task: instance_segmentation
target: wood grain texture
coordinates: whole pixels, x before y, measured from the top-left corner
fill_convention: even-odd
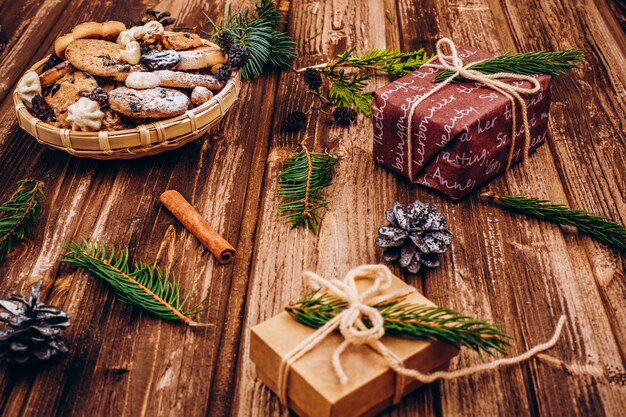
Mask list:
[[[147,6],[170,11],[183,25],[206,29],[202,11],[215,18],[223,11],[223,2],[199,0],[136,1],[0,0],[0,23],[9,46],[0,55],[3,76],[0,82],[0,199],[7,199],[16,181],[29,175],[46,181],[47,202],[32,235],[0,264],[0,293],[25,292],[34,281],[45,279],[46,302],[61,306],[73,316],[66,338],[71,351],[65,359],[41,369],[18,372],[3,367],[0,371],[0,414],[8,416],[286,416],[290,414],[269,390],[257,381],[248,356],[250,327],[271,317],[303,292],[302,271],[308,269],[326,276],[340,276],[358,264],[381,262],[381,252],[372,244],[386,208],[398,200],[408,203],[416,199],[438,203],[456,237],[452,249],[442,257],[442,267],[413,276],[391,268],[437,304],[500,322],[516,339],[509,353],[516,354],[548,338],[561,313],[569,317],[564,333],[556,348],[518,367],[424,387],[382,415],[397,416],[544,416],[620,416],[626,414],[626,273],[626,256],[572,230],[509,213],[479,201],[475,195],[457,203],[406,181],[372,163],[370,121],[363,118],[349,128],[336,128],[327,116],[311,117],[305,133],[289,135],[278,130],[285,113],[309,107],[310,99],[299,76],[290,71],[269,74],[243,86],[240,99],[213,134],[167,154],[134,161],[101,162],[77,159],[42,147],[17,127],[9,94],[24,69],[50,51],[54,38],[82,21],[136,20]],[[626,80],[623,2],[605,0],[297,0],[280,0],[280,7],[288,14],[287,29],[302,49],[296,67],[318,63],[354,45],[361,51],[371,47],[432,48],[441,36],[496,52],[581,47],[587,52],[585,67],[558,78],[554,84],[548,144],[525,163],[484,187],[546,198],[602,214],[626,224]],[[156,319],[116,300],[111,290],[89,274],[58,262],[65,241],[84,238],[130,247],[132,257],[149,261],[157,257],[174,271],[184,287],[193,287],[193,300],[207,299],[212,308],[201,319],[214,325],[206,329],[191,329]],[[330,203],[318,235],[291,229],[277,217],[276,179],[285,157],[293,155],[302,139],[317,150],[330,150],[343,156],[328,192]],[[239,252],[234,264],[222,267],[160,204],[157,197],[167,188],[177,189]],[[479,362],[475,354],[466,351],[451,364],[453,368]],[[389,79],[378,75],[370,87],[383,86]]]

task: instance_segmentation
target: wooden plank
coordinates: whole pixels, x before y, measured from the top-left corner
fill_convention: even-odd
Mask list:
[[[233,266],[219,267],[208,252],[158,204],[158,195],[169,187],[179,189],[229,241],[237,245],[249,178],[263,178],[263,149],[267,149],[267,126],[272,107],[268,100],[254,100],[257,94],[273,98],[273,83],[259,83],[244,86],[238,107],[222,123],[227,128],[218,132],[225,140],[212,144],[205,138],[176,151],[155,157],[125,162],[97,162],[70,158],[58,152],[44,150],[17,130],[12,119],[8,117],[9,127],[3,133],[3,158],[11,167],[8,183],[31,173],[40,178],[47,172],[49,203],[42,217],[46,221],[34,231],[32,242],[38,244],[13,254],[7,273],[22,279],[2,284],[2,293],[23,289],[33,278],[33,268],[51,284],[55,280],[50,299],[70,312],[74,318],[67,339],[72,350],[64,361],[41,373],[31,373],[5,383],[11,392],[3,407],[5,415],[99,414],[132,415],[169,415],[175,409],[183,415],[203,415],[207,413],[213,376],[217,366],[217,342],[225,331]],[[207,329],[190,329],[157,320],[115,300],[111,291],[87,274],[58,264],[62,243],[67,239],[99,239],[122,246],[129,245],[133,256],[139,259],[151,259],[157,251],[169,224],[174,224],[178,234],[168,255],[177,260],[171,265],[186,288],[195,284],[194,300],[206,298],[213,308],[202,318],[216,325]],[[161,10],[169,9],[187,24],[200,25],[204,17],[199,12],[204,2],[169,1],[155,6]],[[78,14],[75,21],[137,18],[142,6],[130,10],[125,2],[114,2],[105,16],[87,11]],[[251,253],[244,251],[235,265],[246,262]],[[252,209],[244,220],[253,224],[256,217]],[[237,335],[236,322],[227,331]],[[245,275],[240,273],[238,284],[246,282]],[[22,160],[35,161],[37,165],[23,164]],[[217,17],[217,7],[207,12]],[[230,348],[225,340],[222,348]],[[238,341],[231,336],[230,343]]]

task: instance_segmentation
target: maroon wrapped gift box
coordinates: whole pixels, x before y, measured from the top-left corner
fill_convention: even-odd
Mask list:
[[[448,84],[418,104],[411,119],[411,136],[409,140],[407,121],[413,103],[436,86],[433,80],[439,70],[431,67],[422,68],[375,91],[373,96],[374,158],[376,162],[406,177],[412,176],[411,181],[440,191],[454,199],[460,199],[486,182],[505,171],[511,143],[512,123],[512,101],[502,94],[477,82],[464,82]],[[547,75],[536,75],[541,88],[538,93],[524,95],[531,137],[530,152],[534,151],[545,142],[549,110],[551,77]],[[516,113],[517,127],[515,148],[511,164],[517,163],[523,158],[524,140],[524,131],[521,112],[518,104]],[[494,54],[470,47],[460,47],[457,55],[466,63],[489,58]],[[530,87],[529,81],[502,80],[509,84]]]

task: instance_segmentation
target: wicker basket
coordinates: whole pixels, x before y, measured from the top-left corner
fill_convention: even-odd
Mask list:
[[[237,71],[226,84],[224,88],[209,101],[177,117],[161,120],[129,129],[113,131],[85,132],[61,129],[41,121],[31,114],[15,90],[13,94],[14,104],[19,126],[30,134],[40,143],[66,152],[74,156],[106,160],[119,159],[130,159],[157,154],[180,147],[204,134],[220,120],[237,99],[241,84],[239,75]],[[35,64],[30,70],[40,73],[47,59],[43,59]]]

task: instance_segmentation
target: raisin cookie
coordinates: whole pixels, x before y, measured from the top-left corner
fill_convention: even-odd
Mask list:
[[[144,70],[142,66],[127,64],[121,57],[122,46],[118,44],[104,40],[88,39],[80,39],[71,43],[66,49],[65,54],[68,61],[75,67],[96,76],[107,77],[112,77],[119,81],[124,81],[130,72]]]
[[[82,23],[73,28],[72,32],[58,37],[55,41],[54,47],[56,55],[62,58],[65,57],[66,48],[74,41],[80,39],[89,39],[93,38],[98,39],[116,39],[119,34],[126,29],[125,25],[121,22],[117,21],[109,21],[104,23],[90,22]]]
[[[81,98],[84,93],[88,94],[98,87],[95,79],[88,74],[80,71],[77,71],[66,75],[59,79],[51,88],[49,94],[44,97],[46,101],[54,111],[57,116],[62,113],[64,113],[68,110],[69,106],[76,102]]]
[[[202,40],[198,34],[186,32],[181,32],[165,31],[162,35],[161,41],[164,47],[171,50],[185,50],[202,46]]]
[[[177,90],[160,87],[142,90],[137,90],[124,87],[113,89],[109,94],[109,106],[114,110],[124,115],[135,118],[162,118],[173,117],[184,113],[189,108],[190,100],[188,96]]]

